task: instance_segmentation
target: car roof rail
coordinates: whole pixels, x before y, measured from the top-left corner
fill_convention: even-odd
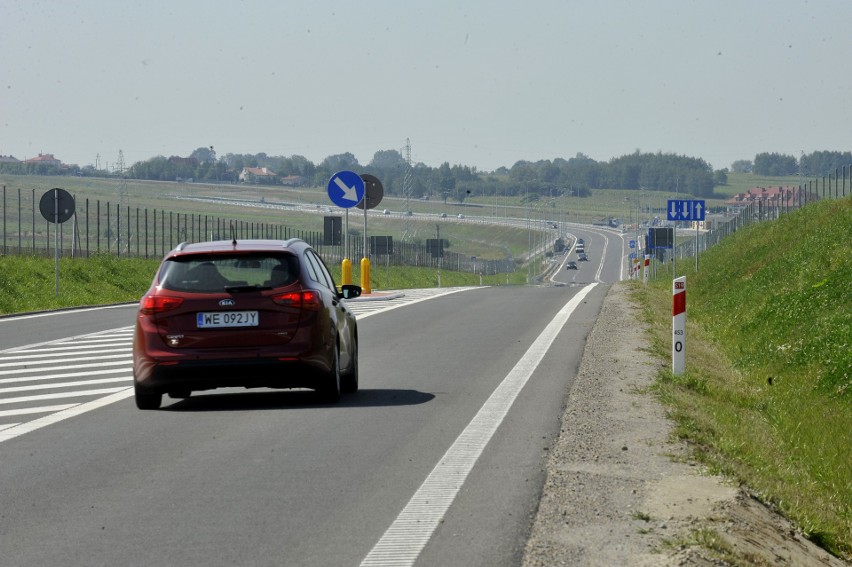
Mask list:
[[[289,239],[284,241],[282,244],[283,247],[289,247],[296,243],[303,242],[304,242],[304,240],[300,238],[291,238]]]
[[[182,251],[189,243],[186,241],[179,243],[175,248],[176,251]]]

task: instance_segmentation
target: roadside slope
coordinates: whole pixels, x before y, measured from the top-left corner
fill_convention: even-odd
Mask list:
[[[726,565],[848,565],[802,537],[791,523],[753,498],[746,489],[730,485],[724,479],[708,475],[705,469],[691,460],[686,442],[672,440],[673,424],[650,389],[662,364],[649,353],[648,335],[640,320],[640,310],[629,298],[629,284],[615,284],[604,302],[601,314],[589,336],[581,366],[562,419],[561,435],[551,450],[546,465],[546,480],[539,508],[525,551],[524,567],[581,566],[585,567],[627,565],[644,567]]]

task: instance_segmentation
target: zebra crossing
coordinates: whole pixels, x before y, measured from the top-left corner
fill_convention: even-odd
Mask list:
[[[95,404],[99,406],[105,397],[118,395],[118,399],[132,395],[132,326],[70,338],[0,352],[0,442],[87,411]]]
[[[132,379],[132,325],[91,334],[0,351],[0,443],[32,431],[133,396]],[[395,292],[380,292],[346,303],[359,320],[393,309],[448,294],[476,288],[430,288]]]

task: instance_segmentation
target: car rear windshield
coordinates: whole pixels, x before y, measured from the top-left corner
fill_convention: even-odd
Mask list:
[[[164,263],[160,273],[160,284],[163,289],[187,292],[250,291],[257,289],[268,289],[286,286],[296,282],[299,272],[299,262],[295,256],[287,254],[276,255],[260,253],[258,254],[237,254],[229,255],[219,254],[183,256],[168,260]]]

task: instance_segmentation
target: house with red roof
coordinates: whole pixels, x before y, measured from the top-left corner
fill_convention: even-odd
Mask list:
[[[761,203],[766,206],[787,209],[793,209],[805,204],[820,199],[817,194],[802,189],[798,186],[775,186],[771,187],[754,187],[743,193],[739,193],[726,201],[726,205],[730,208],[740,208],[753,203]]]
[[[32,158],[24,160],[24,164],[44,164],[53,166],[58,167],[62,167],[62,162],[58,159],[55,158],[53,154],[43,154],[39,153],[37,157]]]

